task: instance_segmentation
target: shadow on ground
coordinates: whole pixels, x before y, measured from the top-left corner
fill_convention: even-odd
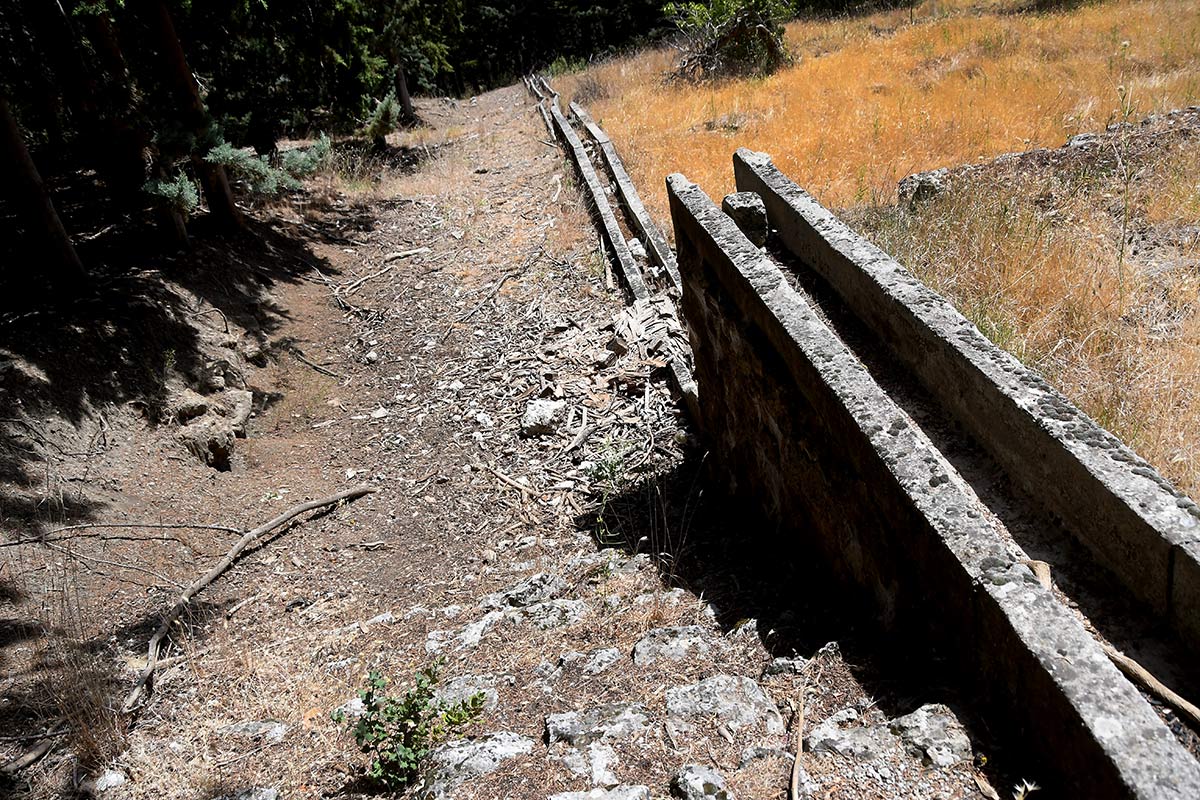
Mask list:
[[[1015,751],[1008,759],[1001,742],[954,677],[950,662],[913,636],[882,631],[870,608],[852,591],[832,581],[818,556],[805,548],[796,534],[784,531],[741,502],[731,498],[710,481],[703,456],[695,454],[670,471],[642,479],[607,500],[598,514],[594,511],[576,519],[581,529],[591,531],[599,546],[618,548],[629,554],[646,553],[657,563],[665,587],[686,589],[711,604],[722,632],[728,633],[754,619],[759,638],[771,657],[814,657],[823,646],[834,641],[853,678],[889,719],[905,714],[926,703],[945,703],[959,715],[979,751],[990,756],[983,770],[996,785],[1007,785],[1020,778],[1015,771],[1029,767]]]

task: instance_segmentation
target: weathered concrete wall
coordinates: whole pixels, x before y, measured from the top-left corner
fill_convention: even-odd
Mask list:
[[[1096,798],[1190,798],[1200,796],[1200,769],[1077,621],[1006,547],[978,499],[943,457],[770,262],[695,185],[674,174],[668,184],[683,291],[683,312],[689,324],[701,399],[696,419],[711,448],[711,459],[733,493],[764,509],[786,539],[796,542],[792,558],[818,557],[845,585],[857,587],[887,625],[904,626],[959,660],[959,673],[1051,768],[1060,770],[1069,796]]]
[[[1200,537],[1200,510],[1142,459],[1080,411],[1038,375],[988,340],[946,300],[925,286],[888,255],[859,236],[776,169],[767,155],[742,149],[733,157],[738,190],[761,194],[772,225],[785,245],[834,289],[856,316],[871,328],[1027,494],[1054,515],[1139,597],[1168,617],[1185,642],[1200,652],[1200,563],[1196,559]]]

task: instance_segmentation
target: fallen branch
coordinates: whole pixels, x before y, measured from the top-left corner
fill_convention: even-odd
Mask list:
[[[297,360],[320,373],[336,379],[343,379],[343,376],[328,369],[310,360],[297,348],[293,345],[289,345],[288,350]]]
[[[1193,726],[1200,727],[1200,709],[1168,687],[1135,660],[1121,652],[1107,642],[1100,641],[1102,650],[1119,670],[1146,690],[1187,717]],[[1028,560],[1023,562],[1032,570],[1039,581],[1048,591],[1052,589],[1052,581],[1050,567],[1045,561]]]
[[[414,249],[392,253],[387,256],[383,259],[383,264],[388,264],[394,261],[412,256],[430,252],[430,247],[422,247]]]
[[[1189,719],[1192,726],[1200,728],[1200,708],[1183,698],[1160,681],[1140,664],[1107,643],[1101,641],[1101,646],[1105,653],[1120,671]]]
[[[803,735],[805,711],[805,699],[803,689],[800,694],[796,726],[796,750],[790,777],[789,800],[800,800],[800,776],[802,769]]]
[[[35,763],[47,754],[54,745],[53,739],[47,739],[24,754],[12,760],[0,768],[0,774],[10,776]]]
[[[287,523],[304,513],[377,492],[375,488],[360,486],[320,499],[293,506],[268,522],[244,534],[220,562],[213,567],[203,576],[186,588],[162,620],[147,646],[147,663],[134,686],[125,698],[122,708],[125,713],[131,712],[142,695],[150,686],[157,667],[160,646],[193,597],[227,570],[243,551],[259,537]]]

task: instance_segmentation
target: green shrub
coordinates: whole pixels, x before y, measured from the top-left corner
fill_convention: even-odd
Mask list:
[[[785,44],[783,24],[795,14],[792,4],[786,0],[710,0],[706,2],[669,3],[663,11],[673,19],[682,36],[682,57],[672,76],[695,82],[725,77],[755,77],[767,75],[792,61]]]
[[[195,185],[182,171],[171,178],[153,179],[143,184],[143,190],[152,197],[160,204],[186,217],[190,216],[199,207],[199,196]]]
[[[358,692],[366,711],[357,720],[349,721],[341,710],[333,712],[333,721],[346,723],[361,750],[371,757],[366,776],[380,788],[389,791],[398,791],[409,785],[417,776],[422,761],[437,744],[476,718],[481,714],[485,697],[481,692],[457,703],[445,703],[435,700],[434,691],[439,679],[437,662],[416,673],[414,684],[402,697],[391,697],[385,693],[388,682],[379,672],[369,672],[366,687]]]
[[[246,149],[238,148],[227,142],[223,142],[212,148],[204,158],[207,162],[224,166],[232,179],[239,181],[252,195],[275,196],[284,191],[295,191],[301,188],[300,179],[316,171],[327,161],[331,150],[330,140],[323,133],[312,146],[285,151],[279,155],[274,163],[266,156],[259,156]]]
[[[365,133],[372,141],[377,148],[382,149],[386,147],[386,136],[395,131],[399,125],[402,109],[393,89],[377,104],[375,109],[368,118],[365,125]]]

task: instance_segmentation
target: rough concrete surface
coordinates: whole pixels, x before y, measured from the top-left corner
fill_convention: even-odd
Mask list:
[[[691,331],[698,386],[704,399],[698,423],[712,450],[712,460],[732,493],[755,502],[788,531],[797,548],[818,553],[842,582],[859,587],[884,624],[912,631],[961,664],[959,673],[978,690],[985,706],[1010,723],[1023,740],[1061,775],[1063,787],[1088,797],[1178,798],[1200,796],[1200,768],[1074,617],[1008,549],[979,499],[907,415],[891,400],[780,272],[694,184],[676,174],[667,179],[678,257],[684,280],[684,314]]]
[[[923,284],[883,251],[860,237],[777,169],[767,155],[740,148],[734,158],[738,189],[761,194],[773,226],[786,247],[831,285],[853,312],[889,346],[921,382],[993,457],[1023,491],[1055,516],[1138,596],[1160,613],[1169,614],[1174,627],[1194,649],[1200,650],[1200,605],[1197,596],[1172,590],[1177,573],[1189,569],[1185,544],[1200,538],[1200,510],[1124,444],[1094,422],[1033,371],[990,341],[946,300]]]

